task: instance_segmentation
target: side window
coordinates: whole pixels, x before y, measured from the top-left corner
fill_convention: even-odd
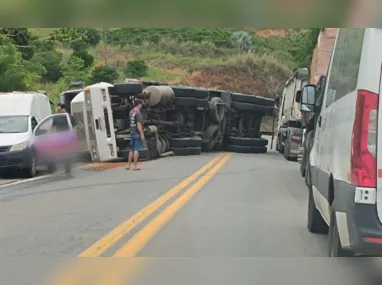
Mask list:
[[[51,118],[46,119],[38,128],[36,131],[36,136],[39,136],[53,131],[53,117],[49,117]]]
[[[345,29],[340,29],[338,34],[337,43],[333,55],[333,60],[330,73],[328,80],[328,85],[326,103],[326,108],[339,99],[356,90],[360,62],[364,37],[365,29],[353,28],[347,28]]]
[[[38,124],[38,123],[35,117],[31,117],[31,125],[32,131],[35,129]]]

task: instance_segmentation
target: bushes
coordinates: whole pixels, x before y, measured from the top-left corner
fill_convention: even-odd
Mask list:
[[[91,75],[92,77],[92,82],[95,83],[104,82],[113,83],[117,80],[118,76],[117,70],[115,68],[108,66],[99,66],[95,68],[94,68]]]
[[[144,42],[158,43],[162,38],[172,38],[179,41],[188,41],[202,43],[200,42],[207,41],[212,42],[219,47],[230,47],[230,39],[232,32],[231,30],[222,28],[180,28],[176,29],[164,28],[124,28],[122,29],[117,29],[109,32],[109,40],[111,44],[123,46],[129,44],[141,44]]]
[[[77,50],[73,52],[72,56],[74,56],[80,58],[84,61],[85,68],[91,67],[92,66],[94,61],[94,57],[85,50]]]
[[[146,76],[148,72],[148,66],[144,60],[131,60],[133,61],[128,61],[125,68],[124,73],[127,77],[140,78]]]
[[[51,51],[46,51],[36,52],[33,57],[31,61],[41,64],[46,70],[45,74],[42,77],[43,82],[57,82],[63,74],[62,71],[61,60],[62,62],[62,54],[54,50],[49,50]]]

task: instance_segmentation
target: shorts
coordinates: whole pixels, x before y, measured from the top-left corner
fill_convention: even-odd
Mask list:
[[[131,150],[132,151],[141,151],[143,150],[143,146],[142,141],[140,135],[132,135],[130,144]]]

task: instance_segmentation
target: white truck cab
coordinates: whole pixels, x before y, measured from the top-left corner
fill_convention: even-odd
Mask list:
[[[317,109],[317,121],[313,146],[309,156],[309,160],[306,175],[309,192],[308,219],[308,230],[315,233],[329,233],[329,256],[335,257],[361,255],[382,256],[382,118],[381,114],[382,104],[379,99],[381,91],[382,59],[382,29],[370,28],[363,29],[347,28],[338,30],[336,41],[332,54],[325,85],[322,103],[318,107],[316,103],[316,86],[308,85],[303,88],[300,103]]]

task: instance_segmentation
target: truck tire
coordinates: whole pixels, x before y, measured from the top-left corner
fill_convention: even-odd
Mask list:
[[[197,136],[193,137],[190,137],[189,140],[189,147],[201,147],[202,145],[202,138],[201,138]]]
[[[263,146],[249,146],[231,145],[227,145],[227,150],[232,152],[243,153],[266,153],[267,151],[267,147]]]
[[[200,155],[202,150],[201,147],[189,147],[189,154],[192,155]]]
[[[210,95],[210,91],[205,89],[199,88],[195,88],[192,96],[195,98],[199,99],[203,99],[208,101],[208,99]]]
[[[232,109],[234,109],[240,112],[256,113],[254,112],[265,114],[272,114],[273,112],[273,107],[269,106],[265,106],[253,104],[237,102],[232,102]]]
[[[275,105],[274,100],[267,98],[259,96],[249,95],[242,94],[238,93],[233,93],[232,96],[232,101],[236,102],[253,104],[265,106],[271,106],[273,109],[274,103]]]
[[[183,138],[174,138],[170,139],[170,147],[180,148],[189,147],[190,145],[190,139],[189,137],[185,137]]]
[[[171,147],[170,150],[171,151],[173,152],[175,156],[186,156],[190,155],[190,149],[187,147]]]
[[[195,89],[190,87],[175,87],[169,86],[173,89],[175,97],[178,98],[187,98],[194,97],[194,93]]]
[[[218,125],[213,124],[209,126],[205,132],[203,138],[203,143],[202,145],[204,150],[209,151],[211,151],[215,146],[220,136],[220,130]]]
[[[193,98],[193,106],[196,107],[206,107],[204,108],[208,107],[209,103],[207,99],[203,99]]]
[[[185,97],[175,97],[173,101],[173,103],[175,106],[190,107],[194,106],[195,104],[195,99],[191,97],[187,98]]]
[[[141,84],[137,83],[125,83],[123,84],[116,84],[112,87],[108,87],[109,93],[112,95],[126,96],[137,95],[141,94],[143,90],[143,86]]]
[[[215,124],[219,124],[224,120],[225,112],[225,108],[219,108],[219,105],[217,104],[224,104],[224,102],[221,98],[217,97],[213,97],[209,103],[209,108],[208,113],[209,111],[209,117],[211,121]]]
[[[317,209],[315,205],[315,204],[312,191],[312,185],[308,186],[309,192],[308,205],[307,226],[309,232],[314,233],[323,234],[327,234],[329,229],[328,226]]]
[[[263,138],[252,138],[234,137],[228,137],[227,140],[228,144],[232,145],[247,146],[265,146],[268,144],[268,140]]]

